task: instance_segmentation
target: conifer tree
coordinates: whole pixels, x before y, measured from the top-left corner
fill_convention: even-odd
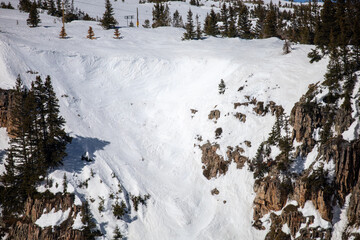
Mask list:
[[[229,26],[228,22],[229,20],[228,11],[227,7],[225,3],[223,3],[220,13],[222,23],[221,32],[221,33],[223,37],[227,37],[228,35]]]
[[[114,37],[112,38],[116,39],[120,39],[121,38],[120,35],[121,35],[117,27],[114,32]]]
[[[117,225],[114,231],[113,240],[119,240],[123,238],[123,237],[118,226]]]
[[[179,13],[178,10],[176,10],[173,15],[172,22],[172,26],[175,27],[180,28],[184,27],[184,26],[183,22],[182,17]]]
[[[31,5],[31,6],[28,19],[27,20],[27,24],[31,27],[37,27],[40,22],[41,22],[38,11],[37,10],[37,6],[35,2]]]
[[[239,29],[239,33],[240,37],[246,39],[250,39],[252,34],[251,33],[251,21],[249,20],[249,16],[248,8],[244,4],[239,13],[238,25]]]
[[[26,12],[29,12],[31,10],[32,4],[29,0],[20,0],[19,3],[19,10]]]
[[[154,6],[152,13],[153,17],[153,22],[152,27],[154,28],[164,26],[170,26],[171,21],[169,8],[167,4],[165,6],[163,3],[157,2]]]
[[[197,13],[195,19],[196,17],[196,39],[200,39],[202,38],[202,34],[201,27],[198,14]]]
[[[267,11],[266,17],[264,23],[264,37],[266,38],[273,37],[277,36],[277,18],[275,6],[271,3],[270,2],[270,7],[268,13]]]
[[[49,15],[54,16],[56,15],[56,9],[54,0],[48,0],[47,6],[48,12]]]
[[[150,22],[147,18],[144,22],[144,24],[142,26],[145,28],[150,28]]]
[[[65,122],[64,118],[60,116],[60,111],[59,107],[58,100],[52,86],[51,80],[50,76],[47,76],[44,86],[45,87],[46,107],[47,105],[46,112],[47,116],[46,121],[48,131],[48,135],[47,144],[45,149],[46,167],[54,167],[62,164],[62,161],[65,156],[67,156],[66,151],[66,145],[71,142],[71,138],[66,134],[64,127]]]
[[[183,40],[190,40],[195,38],[195,34],[193,21],[192,17],[193,15],[191,11],[191,9],[189,9],[187,16],[187,22],[185,26],[186,31],[183,36]]]
[[[95,39],[95,37],[93,36],[95,36],[91,26],[90,26],[88,30],[88,33],[87,38],[91,39]]]
[[[215,11],[212,9],[211,8],[210,14],[207,15],[205,19],[204,30],[205,34],[211,36],[215,36],[219,34],[219,30],[217,24],[217,17]]]
[[[237,36],[236,21],[236,17],[234,8],[230,5],[228,10],[229,12],[229,24],[227,36],[231,38],[235,37]]]
[[[67,35],[65,31],[65,29],[63,26],[59,35],[60,38],[65,39]]]
[[[113,9],[111,4],[110,1],[111,0],[105,0],[105,11],[101,20],[101,24],[105,30],[106,29],[114,28],[117,23],[113,15],[114,15]]]

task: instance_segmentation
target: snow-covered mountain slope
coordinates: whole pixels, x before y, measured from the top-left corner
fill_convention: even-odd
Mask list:
[[[288,115],[294,104],[306,90],[308,85],[322,80],[326,67],[326,61],[310,64],[306,56],[312,46],[296,45],[289,55],[282,55],[282,41],[275,38],[260,40],[224,39],[211,37],[201,41],[180,41],[184,30],[167,27],[154,29],[134,28],[121,28],[122,40],[113,39],[113,30],[104,31],[96,22],[75,21],[65,26],[69,39],[58,39],[61,23],[48,15],[40,14],[42,22],[39,28],[29,28],[26,24],[27,14],[14,10],[0,9],[0,88],[12,88],[18,73],[28,86],[36,77],[27,71],[37,72],[42,76],[50,75],[61,106],[61,114],[67,120],[66,129],[74,137],[63,166],[50,174],[54,181],[53,192],[61,191],[64,172],[69,182],[68,191],[75,193],[79,200],[88,199],[99,229],[105,234],[103,239],[110,239],[117,224],[128,239],[263,239],[266,232],[252,229],[253,175],[245,167],[239,171],[233,163],[227,174],[208,181],[202,174],[201,152],[197,145],[208,141],[220,143],[219,154],[224,156],[228,146],[235,146],[247,140],[253,145],[244,149],[246,156],[253,157],[259,144],[267,137],[275,120],[270,114],[263,117],[256,115],[249,106],[236,109],[248,117],[244,124],[233,116],[235,102],[246,102],[246,96],[265,102],[272,101],[283,106]],[[146,207],[141,205],[137,212],[133,210],[127,219],[118,220],[113,216],[111,205],[115,202],[108,195],[118,192],[118,183],[132,195],[151,194]],[[215,108],[221,111],[221,116],[216,123],[208,119],[208,114]],[[97,40],[85,39],[89,25],[93,27]],[[223,78],[226,85],[225,95],[218,94],[218,85]],[[89,163],[81,162],[81,157],[85,152],[96,161]],[[214,130],[222,126],[223,132],[221,139],[215,139]],[[98,208],[101,201],[100,197],[104,198],[104,211],[99,213]],[[221,192],[214,196],[209,192],[216,187]],[[96,6],[100,3],[94,1],[93,11],[99,11]],[[139,5],[146,6],[150,19],[151,5]],[[78,186],[88,179],[88,187]],[[202,143],[197,140],[197,135],[202,136]],[[198,113],[192,114],[190,109],[196,109]],[[208,9],[198,8],[205,13]],[[125,198],[124,190],[120,198]]]

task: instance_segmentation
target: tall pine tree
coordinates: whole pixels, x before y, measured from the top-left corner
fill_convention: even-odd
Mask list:
[[[113,9],[111,4],[110,1],[111,0],[105,0],[105,11],[101,20],[101,24],[105,30],[106,29],[114,28],[117,23],[113,15],[114,15]]]

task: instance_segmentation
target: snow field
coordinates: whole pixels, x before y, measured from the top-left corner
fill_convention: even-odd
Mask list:
[[[53,187],[51,191],[61,191],[64,172],[68,180],[68,191],[74,192],[79,200],[87,199],[99,227],[105,234],[104,239],[110,239],[117,224],[128,239],[263,239],[266,232],[252,229],[253,176],[246,166],[241,170],[236,169],[235,164],[231,164],[227,174],[209,181],[202,175],[201,152],[197,146],[209,141],[220,143],[219,153],[226,157],[227,146],[239,145],[244,148],[246,156],[253,157],[259,144],[267,138],[275,119],[271,114],[261,117],[253,113],[252,106],[234,108],[233,102],[247,102],[246,96],[265,102],[272,100],[283,107],[288,115],[293,105],[307,89],[308,84],[322,80],[325,71],[326,61],[310,64],[306,56],[312,46],[296,45],[290,55],[282,55],[282,41],[275,38],[259,40],[224,39],[211,37],[201,41],[180,41],[184,30],[168,27],[153,29],[121,28],[120,32],[124,38],[120,40],[113,39],[113,30],[105,31],[94,22],[76,21],[66,25],[69,40],[58,39],[61,24],[48,15],[41,14],[41,27],[31,29],[25,25],[27,14],[16,11],[0,9],[0,58],[1,88],[11,88],[19,72],[28,87],[35,75],[26,72],[30,70],[38,72],[42,76],[50,75],[61,106],[61,114],[67,121],[66,128],[74,138],[63,166],[50,174],[59,187]],[[151,194],[147,207],[140,205],[138,212],[133,209],[126,219],[118,220],[111,214],[114,201],[109,198],[110,193],[117,193],[120,182],[123,192],[119,194],[120,199],[126,199],[126,194],[140,195]],[[220,110],[221,116],[216,123],[207,119],[212,109]],[[88,26],[93,27],[97,40],[86,40]],[[218,85],[221,79],[225,80],[226,90],[224,95],[218,95]],[[233,116],[238,111],[248,116],[244,124]],[[224,128],[221,139],[215,139],[214,130],[219,127]],[[95,162],[87,163],[79,160],[85,152]],[[104,211],[98,212],[100,197],[105,198]],[[209,192],[216,187],[221,192],[214,197]],[[80,7],[84,11],[99,11],[97,5],[87,10]],[[251,148],[244,145],[245,139],[252,143]],[[78,187],[88,179],[88,187]],[[202,142],[196,140],[197,134],[203,138]],[[192,115],[190,108],[199,111]],[[243,90],[237,91],[243,85]]]

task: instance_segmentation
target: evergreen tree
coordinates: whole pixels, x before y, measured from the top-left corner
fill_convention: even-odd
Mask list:
[[[154,6],[152,13],[153,17],[153,22],[152,27],[154,28],[164,26],[170,26],[171,21],[169,8],[167,4],[165,6],[163,3],[157,2]]]
[[[101,20],[101,24],[105,30],[106,29],[114,28],[117,23],[117,22],[113,16],[114,14],[112,6],[110,2],[110,0],[105,0],[105,11]]]
[[[325,0],[324,3],[319,21],[317,21],[317,24],[315,34],[315,38],[314,40],[316,45],[318,45],[322,50],[330,44],[330,34],[332,31],[335,24],[335,19],[334,12],[335,14],[333,3],[331,0]]]
[[[195,19],[196,17],[196,39],[200,39],[202,38],[202,34],[201,27],[198,14],[197,13]]]
[[[277,36],[277,18],[275,6],[271,3],[270,2],[270,7],[268,12],[267,13],[264,23],[264,37],[266,38],[273,37]]]
[[[118,226],[117,225],[114,231],[114,233],[113,240],[119,240],[123,238],[123,237]]]
[[[195,34],[193,21],[192,17],[193,15],[191,11],[191,9],[189,9],[187,16],[187,22],[185,26],[186,31],[183,36],[183,40],[191,40],[195,38]]]
[[[172,22],[172,26],[175,27],[180,28],[184,27],[184,26],[183,22],[182,17],[179,13],[178,10],[176,10],[173,15]]]
[[[95,39],[95,37],[93,36],[95,36],[91,26],[90,26],[88,30],[88,33],[87,38],[91,39]]]
[[[228,11],[227,7],[225,3],[223,3],[220,13],[222,23],[221,32],[221,33],[223,37],[227,37],[228,36],[229,26],[228,22],[229,20]]]
[[[61,17],[62,15],[62,5],[61,0],[56,0],[56,4],[57,8],[56,15],[57,17]]]
[[[28,0],[20,0],[19,3],[19,10],[26,12],[30,12],[31,8],[33,4]]]
[[[114,37],[112,38],[116,39],[120,39],[121,38],[120,35],[121,35],[117,27],[114,32]]]
[[[227,36],[231,38],[235,37],[237,36],[236,21],[236,17],[234,8],[230,5],[228,10],[229,12],[229,24]]]
[[[252,34],[251,31],[251,22],[249,19],[249,15],[248,8],[244,4],[239,13],[238,25],[239,29],[239,33],[240,37],[246,39],[250,39]]]
[[[47,6],[48,12],[49,15],[54,16],[56,15],[56,9],[54,0],[48,0]]]
[[[59,37],[63,39],[66,38],[67,34],[66,34],[64,26],[63,28],[62,26],[61,31],[59,35]]]
[[[38,11],[37,12],[37,7],[36,3],[33,3],[31,6],[28,19],[27,20],[27,24],[31,27],[37,27],[40,22],[41,22]]]
[[[46,164],[47,167],[54,167],[62,164],[62,161],[65,156],[67,156],[66,151],[66,145],[71,142],[71,138],[66,134],[64,127],[65,122],[64,118],[60,116],[60,111],[59,107],[58,100],[52,86],[51,80],[50,76],[47,76],[44,86],[45,87],[46,107],[47,105],[46,112],[47,116],[46,121],[48,132],[48,138],[46,142],[45,152]]]
[[[226,87],[225,83],[223,79],[221,79],[221,81],[218,87],[219,91],[219,94],[224,94],[225,92]]]
[[[215,11],[212,9],[211,8],[210,14],[207,15],[205,19],[204,30],[205,34],[211,36],[215,36],[219,34],[219,30],[217,24],[217,17]]]
[[[144,24],[142,26],[145,28],[150,28],[150,22],[147,18],[144,22]]]

